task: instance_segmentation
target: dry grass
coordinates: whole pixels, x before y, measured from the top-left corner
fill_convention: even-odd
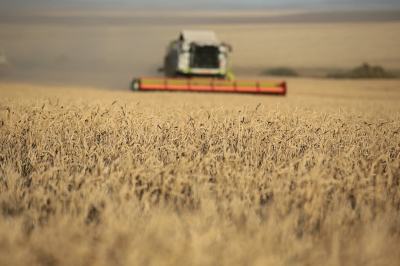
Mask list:
[[[289,94],[286,98],[245,95],[217,94],[108,92],[74,88],[51,88],[22,85],[0,84],[0,265],[398,265],[400,258],[400,152],[399,81],[326,81],[294,79],[289,82]]]
[[[388,69],[400,69],[400,58],[399,53],[400,37],[397,33],[400,28],[400,23],[324,23],[284,24],[212,25],[208,28],[216,30],[220,38],[229,42],[233,45],[233,66],[239,69],[253,69],[259,72],[267,68],[285,66],[297,69],[309,69],[328,68],[350,69],[365,62],[369,62],[374,65],[378,64]]]

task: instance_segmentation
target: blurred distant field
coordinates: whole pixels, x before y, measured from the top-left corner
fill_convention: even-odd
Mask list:
[[[398,13],[347,13],[343,14],[291,12],[287,12],[223,13],[178,13],[124,13],[106,12],[102,13],[78,12],[33,14],[17,17],[5,13],[0,20],[0,46],[4,47],[12,67],[0,75],[1,80],[43,83],[102,87],[110,89],[126,90],[133,77],[161,75],[156,71],[162,64],[166,46],[170,40],[176,38],[182,29],[198,29],[215,30],[220,39],[233,45],[233,69],[238,77],[256,77],[267,68],[286,67],[297,69],[300,74],[312,76],[323,76],[330,71],[351,69],[365,62],[374,65],[380,65],[389,70],[400,71],[400,17]]]

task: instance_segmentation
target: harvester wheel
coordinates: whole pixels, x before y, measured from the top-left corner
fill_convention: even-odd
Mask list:
[[[140,80],[138,79],[133,79],[132,83],[131,84],[131,90],[134,91],[138,91],[140,87]]]

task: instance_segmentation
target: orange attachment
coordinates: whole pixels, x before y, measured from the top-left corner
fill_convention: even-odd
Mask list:
[[[232,92],[245,93],[268,94],[286,95],[286,82],[282,81],[263,81],[241,80],[234,81],[214,79],[192,78],[154,78],[144,77],[133,81],[137,83],[137,89],[143,91],[155,90],[166,91],[187,91],[210,92]]]

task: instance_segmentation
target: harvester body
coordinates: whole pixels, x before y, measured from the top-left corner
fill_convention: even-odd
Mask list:
[[[228,71],[229,63],[229,58],[228,54],[231,50],[230,45],[220,42],[213,31],[200,31],[182,30],[178,39],[173,41],[168,45],[165,58],[164,59],[164,72],[166,77],[192,77],[199,76],[225,78]]]
[[[143,77],[133,80],[131,84],[132,91],[181,91],[204,92],[223,92],[242,93],[271,94],[286,95],[286,82],[280,81],[235,80],[233,75],[229,70],[229,54],[232,50],[231,46],[222,42],[218,41],[214,32],[210,31],[193,31],[183,30],[178,39],[173,41],[168,45],[163,69],[165,77]]]

